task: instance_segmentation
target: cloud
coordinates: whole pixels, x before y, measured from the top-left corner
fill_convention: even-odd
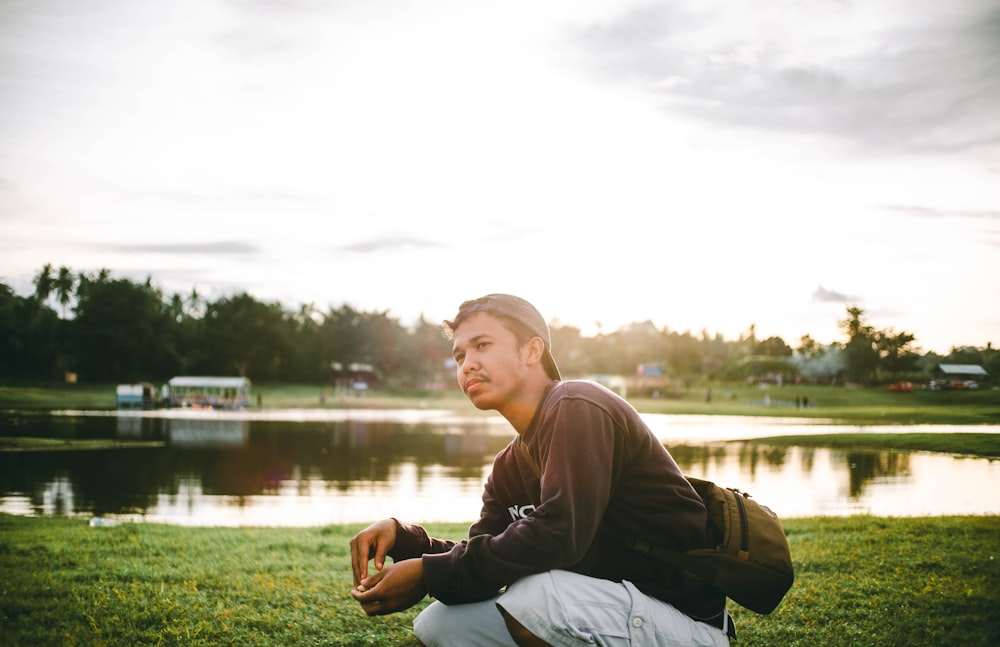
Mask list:
[[[312,42],[303,38],[303,22],[315,22],[323,18],[322,14],[318,16],[316,11],[327,11],[324,7],[307,3],[287,1],[279,3],[256,1],[246,2],[232,2],[228,8],[229,25],[214,36],[215,43],[238,60],[257,64],[269,60],[278,60],[297,52],[307,51]]]
[[[953,3],[902,4],[888,7],[849,3],[786,3],[772,2],[725,3],[725,7],[684,6],[677,3],[648,3],[617,19],[579,32],[574,41],[588,53],[588,66],[609,81],[643,85],[667,112],[739,126],[827,135],[865,147],[918,152],[962,150],[1000,143],[1000,122],[995,116],[1000,100],[1000,77],[995,71],[1000,52],[1000,7],[991,0],[959,0]]]
[[[812,299],[814,302],[829,303],[850,303],[860,301],[858,297],[845,294],[827,289],[819,285],[816,290],[812,293]]]
[[[259,187],[244,187],[233,189],[204,188],[199,186],[183,190],[172,188],[137,188],[126,186],[114,186],[117,195],[139,202],[153,202],[188,208],[207,205],[213,207],[223,206],[245,209],[261,206],[265,209],[294,209],[298,211],[321,211],[327,208],[324,195],[318,191],[302,191],[292,187],[267,186]]]
[[[905,217],[909,217],[935,221],[964,221],[975,222],[980,232],[977,238],[977,243],[993,248],[1000,247],[1000,210],[974,210],[940,209],[915,205],[895,204],[890,204],[880,207],[886,211],[900,214]]]
[[[1000,211],[993,210],[989,211],[983,210],[950,210],[938,209],[913,205],[885,205],[881,208],[888,211],[901,213],[905,215],[927,218],[960,218],[993,221],[1000,221]]]
[[[262,250],[259,246],[240,241],[217,241],[215,242],[189,243],[127,244],[117,244],[103,246],[108,250],[118,252],[181,255],[197,254],[219,256],[250,255],[258,253]]]
[[[406,236],[395,235],[371,238],[332,248],[336,252],[344,252],[360,254],[379,253],[390,251],[421,249],[436,249],[445,247],[441,244]]]

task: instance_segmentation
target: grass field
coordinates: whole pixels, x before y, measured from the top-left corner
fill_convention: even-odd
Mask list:
[[[360,527],[278,528],[186,528],[152,524],[92,527],[78,520],[0,516],[0,645],[11,647],[34,645],[237,645],[256,646],[321,645],[417,645],[409,628],[415,615],[428,601],[405,613],[369,619],[349,596],[351,577],[347,541]],[[1000,635],[1000,517],[881,518],[877,517],[792,519],[785,522],[796,573],[795,585],[775,612],[763,617],[730,604],[739,632],[738,646],[770,646],[993,646]],[[433,536],[463,538],[466,526],[429,524]]]
[[[675,399],[631,398],[632,404],[641,411],[651,413],[676,413],[693,414],[792,417],[813,420],[829,420],[836,424],[870,425],[881,424],[960,424],[964,425],[1000,424],[1000,389],[986,389],[970,391],[916,391],[908,393],[892,392],[889,388],[811,385],[762,388],[744,385],[713,387],[710,402],[705,389],[687,391]],[[809,400],[809,407],[796,407],[796,398]],[[765,405],[765,395],[771,403]]]

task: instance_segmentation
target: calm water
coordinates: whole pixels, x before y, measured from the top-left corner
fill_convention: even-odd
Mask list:
[[[93,438],[147,441],[143,447],[74,451],[0,452],[0,512],[31,515],[99,516],[187,525],[274,525],[295,526],[366,522],[392,515],[408,520],[469,522],[478,515],[481,490],[494,456],[514,434],[500,417],[460,417],[444,411],[265,410],[239,413],[176,411],[135,413],[95,412],[58,412],[54,414],[0,412],[0,435],[60,438]],[[852,431],[857,429],[772,419],[650,415],[646,419],[686,473],[749,491],[783,517],[869,513],[879,515],[1000,514],[1000,501],[983,485],[1000,480],[1000,461],[925,453],[764,447],[729,441],[764,436]],[[870,431],[1000,432],[1000,427],[869,427]]]

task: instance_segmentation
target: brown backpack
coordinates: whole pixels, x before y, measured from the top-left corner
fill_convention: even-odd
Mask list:
[[[780,521],[770,509],[758,503],[748,494],[735,489],[721,487],[710,481],[687,477],[707,507],[710,536],[715,547],[682,551],[660,547],[643,538],[623,538],[631,549],[675,566],[706,582],[737,603],[757,613],[768,614],[775,609],[792,585],[794,577],[789,546]]]

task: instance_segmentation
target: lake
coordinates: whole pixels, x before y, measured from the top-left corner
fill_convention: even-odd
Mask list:
[[[203,526],[305,526],[368,522],[393,515],[408,521],[470,522],[478,516],[481,491],[495,453],[510,441],[514,432],[500,416],[459,415],[447,410],[263,410],[236,412],[173,410],[142,412],[88,411],[36,412],[0,412],[0,436],[136,441],[134,446],[108,449],[0,452],[0,512],[25,515],[63,515]],[[782,517],[871,513],[882,517],[957,514],[1000,514],[1000,502],[988,485],[1000,481],[1000,461],[932,453],[761,446],[738,442],[753,437],[858,431],[862,429],[782,419],[657,415],[643,416],[686,474],[747,491]],[[935,426],[862,428],[872,432],[1000,432],[1000,427]]]

